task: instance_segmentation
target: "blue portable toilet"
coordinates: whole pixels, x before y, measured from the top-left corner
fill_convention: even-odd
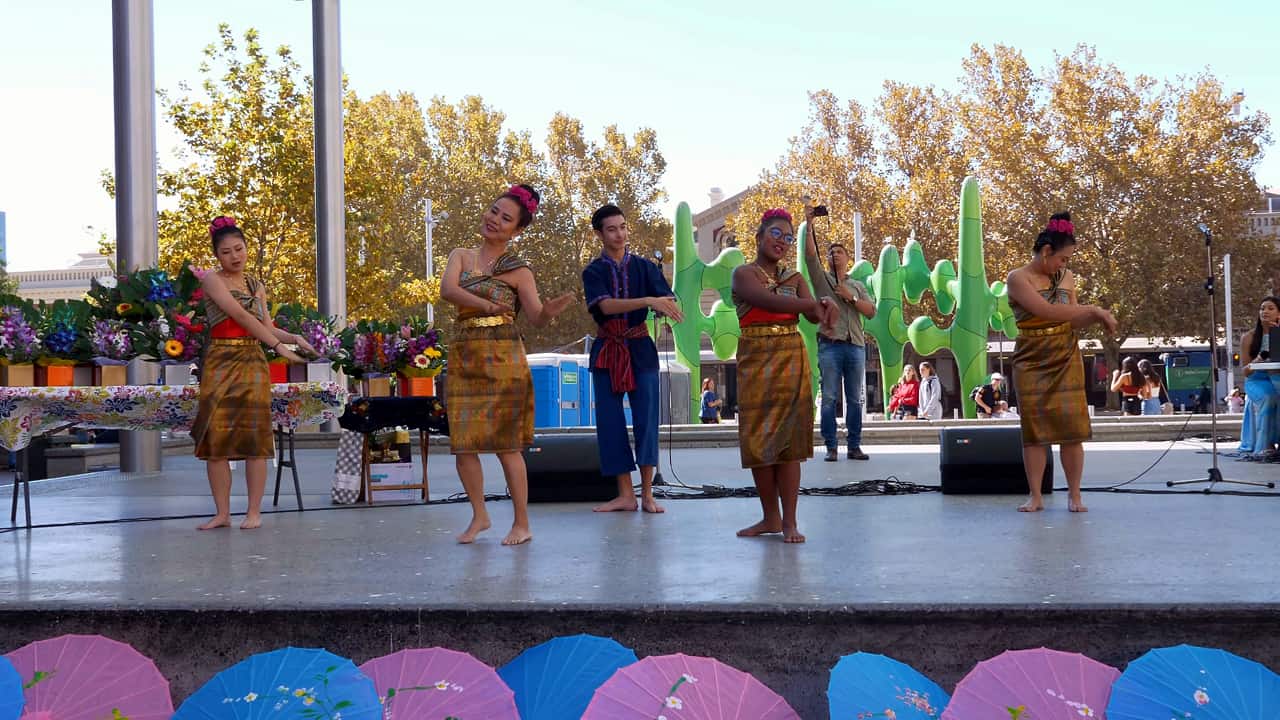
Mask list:
[[[561,427],[561,393],[562,389],[560,356],[542,353],[529,355],[528,360],[533,380],[535,407],[534,428]]]
[[[578,361],[571,356],[561,355],[559,357],[560,407],[560,427],[576,427],[582,425],[581,418],[581,402],[579,384],[580,375]]]
[[[594,426],[596,421],[594,398],[594,390],[589,363],[589,355],[583,354],[572,355],[577,364],[579,411],[579,426]]]

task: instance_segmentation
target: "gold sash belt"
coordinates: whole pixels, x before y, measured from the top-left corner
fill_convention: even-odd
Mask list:
[[[741,337],[762,337],[787,335],[796,333],[797,329],[795,325],[786,325],[771,324],[767,325],[749,325],[741,328]]]
[[[1031,337],[1043,337],[1069,333],[1073,331],[1070,323],[1065,322],[1049,327],[1019,328],[1019,333]]]
[[[210,338],[210,345],[248,346],[261,344],[258,339],[251,337],[238,337],[234,338]]]
[[[463,329],[490,327],[496,327],[511,324],[515,321],[511,316],[505,315],[496,315],[494,316],[486,316],[467,318],[459,322],[459,327]]]

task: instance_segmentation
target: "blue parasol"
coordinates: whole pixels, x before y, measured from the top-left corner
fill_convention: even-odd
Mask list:
[[[829,711],[832,718],[896,718],[900,720],[937,720],[949,702],[949,696],[942,688],[915,669],[897,660],[878,654],[859,652],[854,654],[843,656],[831,670],[828,691]]]
[[[173,720],[339,720],[382,720],[382,707],[374,684],[350,661],[323,650],[287,647],[283,649],[255,655],[218,674],[184,702],[173,716]]]
[[[1106,715],[1110,720],[1163,720],[1170,717],[1179,720],[1273,720],[1280,716],[1280,676],[1261,664],[1219,649],[1181,645],[1152,650],[1130,663],[1113,687]]]
[[[582,716],[597,689],[609,679],[618,669],[637,662],[635,653],[611,639],[584,634],[553,639],[528,649],[497,671],[499,675],[515,694],[516,703],[522,720],[576,720]]]
[[[25,705],[23,682],[19,672],[7,658],[0,656],[0,720],[17,720],[20,716]]]

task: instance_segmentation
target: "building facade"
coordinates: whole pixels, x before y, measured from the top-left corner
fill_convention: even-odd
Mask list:
[[[94,253],[80,253],[80,260],[66,269],[26,271],[10,273],[10,277],[18,283],[18,293],[21,297],[35,301],[51,301],[59,299],[82,299],[89,290],[92,279],[110,276],[115,274],[109,264],[109,257]]]

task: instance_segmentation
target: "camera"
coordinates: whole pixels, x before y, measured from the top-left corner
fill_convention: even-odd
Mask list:
[[[816,205],[812,210],[812,215],[815,217],[823,217],[829,215],[829,211],[825,205]]]

